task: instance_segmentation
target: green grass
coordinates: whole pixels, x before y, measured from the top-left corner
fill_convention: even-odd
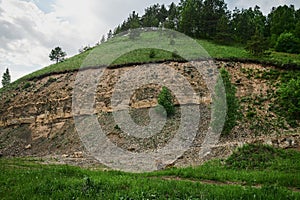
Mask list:
[[[152,58],[149,56],[151,52],[151,49],[141,49],[139,50],[133,51],[125,54],[113,62],[113,65],[120,65],[128,63],[136,63],[153,62],[162,61],[172,59],[172,53],[167,51],[159,50],[154,50],[155,54],[156,55]]]
[[[299,67],[300,65],[300,54],[295,54],[283,53],[279,52],[271,51],[271,55],[268,57],[262,58],[263,61],[267,61],[271,63],[282,65],[286,64],[290,64],[295,65]]]
[[[209,57],[219,59],[231,59],[236,60],[240,59],[271,63],[278,65],[284,65],[286,64],[300,66],[300,55],[284,53],[280,53],[271,51],[269,56],[261,57],[255,57],[251,55],[241,46],[236,45],[234,46],[219,45],[207,40],[194,40],[194,41],[178,36],[174,38],[175,45],[170,44],[170,35],[156,35],[160,33],[145,32],[141,34],[141,38],[139,42],[128,39],[128,36],[114,38],[107,42],[96,47],[67,59],[63,62],[49,66],[25,76],[16,81],[6,88],[1,88],[0,91],[8,90],[17,88],[20,83],[29,80],[54,73],[73,71],[78,69],[81,67],[104,65],[121,65],[133,63],[140,63],[155,62],[169,60],[174,60],[173,52],[181,53],[181,56],[187,60],[192,59],[205,58]],[[149,56],[152,48],[156,48],[154,57]],[[196,45],[195,41],[201,45],[196,48],[190,48]],[[162,50],[163,47],[167,47],[170,51]],[[176,61],[179,58],[175,58]]]
[[[201,166],[195,168],[191,167],[186,169],[175,169],[167,171],[159,172],[162,176],[168,175],[171,176],[175,176],[197,180],[215,180],[223,182],[228,181],[239,182],[243,182],[248,185],[257,184],[275,184],[284,187],[296,187],[300,188],[300,152],[288,151],[276,149],[268,146],[254,145],[250,145],[244,147],[235,153],[225,161],[217,160],[210,161]]]
[[[198,42],[208,53],[212,58],[245,58],[243,59],[249,58],[253,58],[243,47],[239,46],[231,46],[215,44],[215,43],[205,40],[198,40]]]
[[[208,53],[212,58],[221,59],[223,58],[228,59],[232,58],[233,59],[243,59],[262,62],[277,65],[275,66],[285,65],[289,64],[290,65],[300,66],[300,54],[291,54],[287,53],[275,52],[274,50],[270,50],[268,51],[270,55],[266,56],[257,57],[252,55],[244,49],[244,47],[239,45],[229,46],[216,44],[210,41],[202,40],[198,40],[199,44],[203,46],[203,47]]]
[[[170,35],[156,35],[160,33],[145,32],[147,33],[142,33],[139,41],[131,41],[127,36],[114,38],[107,42],[95,48],[92,48],[82,53],[69,58],[62,62],[57,64],[54,64],[27,75],[12,83],[7,88],[0,88],[0,92],[7,91],[18,88],[20,84],[26,81],[45,76],[55,73],[59,73],[78,70],[81,67],[108,65],[114,66],[152,62],[160,62],[168,60],[177,60],[180,58],[174,56],[174,52],[180,52],[182,57],[188,60],[192,59],[207,58],[223,59],[235,61],[246,60],[271,64],[278,66],[286,65],[287,64],[293,66],[300,66],[300,55],[284,53],[280,53],[271,51],[269,56],[261,57],[254,57],[241,46],[237,45],[231,46],[219,45],[207,40],[195,40],[194,41],[178,36],[173,39],[175,41],[175,45],[170,45]],[[154,57],[150,56],[151,47],[156,48]],[[171,51],[162,50],[162,49],[166,47]],[[196,45],[195,41],[201,46]],[[193,47],[197,46],[196,51]]]
[[[0,198],[3,199],[255,199],[300,199],[300,193],[291,191],[299,189],[300,175],[300,152],[289,151],[281,153],[288,155],[287,157],[274,156],[270,165],[264,169],[241,169],[237,170],[231,166],[219,160],[211,161],[201,166],[193,168],[177,169],[141,174],[134,174],[115,171],[92,170],[64,165],[46,165],[40,164],[41,160],[27,159],[8,159],[4,158],[0,159]],[[208,184],[200,180],[220,181]],[[259,147],[256,153],[266,154]],[[230,181],[232,184],[219,184]],[[250,147],[244,147],[245,150]]]

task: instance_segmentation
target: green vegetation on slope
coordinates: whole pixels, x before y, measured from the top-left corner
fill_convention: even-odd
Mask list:
[[[270,88],[273,88],[268,90],[266,95],[259,94],[261,95],[252,98],[246,99],[241,99],[241,101],[250,103],[254,105],[261,110],[266,110],[266,108],[261,105],[267,104],[268,113],[275,113],[279,117],[277,122],[274,124],[269,124],[272,120],[272,115],[269,115],[268,118],[263,120],[258,118],[255,112],[255,109],[249,109],[249,113],[247,115],[250,121],[254,122],[260,120],[261,125],[265,126],[264,131],[257,126],[253,126],[254,131],[267,133],[269,128],[270,130],[273,127],[288,129],[288,125],[293,127],[297,127],[299,123],[299,113],[300,91],[300,71],[296,69],[294,70],[283,70],[271,68],[267,69],[262,71],[258,70],[242,70],[249,78],[251,77],[255,79],[260,80],[266,81]]]
[[[42,160],[26,159],[0,159],[0,195],[2,199],[47,199],[51,198],[56,199],[105,199],[251,199],[255,198],[260,199],[300,199],[300,193],[291,191],[299,191],[300,179],[300,153],[293,151],[274,150],[270,147],[266,147],[258,145],[247,146],[239,150],[230,158],[225,163],[219,160],[211,161],[199,167],[182,169],[171,169],[164,171],[142,174],[135,174],[113,171],[91,170],[62,165],[49,165],[39,164]],[[250,161],[259,161],[268,165],[258,168],[246,168],[252,164],[246,159],[249,157],[253,159]],[[241,162],[242,160],[244,164],[240,171],[236,171],[236,166],[230,163]],[[260,158],[266,155],[269,160]],[[272,150],[266,152],[264,148]],[[278,153],[270,155],[273,151]]]
[[[170,116],[174,114],[175,113],[175,109],[173,99],[172,93],[171,92],[167,87],[163,86],[161,91],[158,97],[158,104],[159,104],[164,107],[165,110],[167,115]]]
[[[236,126],[238,117],[239,115],[238,111],[239,109],[239,104],[238,100],[236,96],[236,88],[231,82],[231,77],[227,70],[225,68],[221,68],[220,71],[220,76],[215,87],[215,95],[213,95],[213,100],[214,104],[213,107],[214,113],[214,117],[213,115],[214,120],[212,124],[213,129],[215,129],[214,131],[218,132],[222,132],[223,135],[227,135],[230,134],[231,130]],[[226,103],[224,100],[226,97]]]
[[[156,172],[161,176],[173,176],[195,180],[213,180],[223,182],[237,182],[242,183],[245,185],[254,185],[258,184],[263,185],[274,185],[282,187],[293,187],[299,189],[300,181],[300,153],[293,150],[285,150],[275,149],[272,147],[258,144],[254,145],[245,145],[244,147],[237,149],[226,161],[218,160],[213,160],[208,162],[201,166],[182,169],[173,169],[168,171]]]
[[[246,49],[254,55],[264,55],[265,51],[271,48],[275,48],[277,52],[299,53],[300,45],[300,9],[296,10],[294,5],[289,6],[285,5],[274,7],[268,15],[264,15],[259,6],[253,4],[251,8],[240,10],[236,8],[232,11],[228,9],[226,2],[223,0],[181,0],[179,4],[172,3],[168,6],[156,4],[146,8],[144,13],[141,17],[137,12],[133,11],[125,21],[114,29],[113,36],[128,31],[130,35],[132,29],[150,27],[166,28],[178,31],[194,38],[201,39],[209,39],[221,44],[248,44]],[[108,35],[112,35],[111,29]],[[139,34],[134,34],[135,37]]]
[[[281,53],[273,51],[269,51],[269,55],[261,57],[262,56],[255,56],[246,51],[243,46],[233,46],[221,45],[205,40],[198,40],[199,44],[203,46],[203,47],[208,53],[212,58],[219,59],[228,59],[228,60],[232,59],[232,61],[241,61],[245,60],[251,62],[259,62],[263,64],[266,63],[271,65],[282,66],[286,66],[284,65],[291,66],[295,66],[300,67],[300,54]]]
[[[287,117],[291,120],[299,120],[300,118],[300,78],[298,77],[295,79],[290,79],[288,83],[284,84],[283,83],[279,89],[278,88],[279,102],[282,107],[282,110],[284,110]]]
[[[197,40],[198,42],[208,54],[211,58],[220,59],[224,59],[230,61],[249,61],[265,63],[273,64],[279,66],[289,65],[292,66],[300,66],[300,53],[299,55],[284,53],[280,53],[271,51],[269,56],[263,57],[256,57],[247,52],[242,46],[231,46],[221,45],[205,40]],[[18,84],[27,80],[31,80],[36,78],[54,73],[58,73],[71,71],[78,70],[82,65],[87,57],[95,48],[91,48],[93,49],[88,50],[73,57],[69,58],[62,62],[55,64],[49,66],[30,74],[25,76],[8,86],[5,90],[9,90],[18,87]],[[115,60],[111,65],[123,65],[152,62],[158,62],[170,60],[178,60],[179,58],[174,56],[174,52],[169,52],[161,50],[156,49],[154,57],[150,56],[151,49],[138,49],[140,50],[135,50],[122,55]],[[122,42],[131,40],[128,37],[121,38]],[[104,49],[106,44],[109,48],[109,44],[105,43],[101,45]],[[149,34],[144,36],[142,33],[140,37],[149,37]],[[2,89],[0,91],[3,91],[3,87]]]
[[[80,67],[83,61],[90,52],[91,51],[86,51],[86,52],[79,54],[65,60],[65,61],[54,64],[41,69],[25,76],[12,83],[5,88],[1,88],[0,91],[0,92],[5,90],[16,89],[19,85],[20,83],[25,82],[28,80],[31,80],[42,76],[49,75],[53,73],[57,73],[68,72],[74,70],[78,70]]]

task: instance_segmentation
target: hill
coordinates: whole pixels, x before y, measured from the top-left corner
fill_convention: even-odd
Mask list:
[[[299,69],[300,63],[300,54],[293,54],[270,51],[270,55],[262,56],[254,56],[244,49],[243,45],[223,45],[217,44],[212,41],[206,40],[196,40],[207,52],[210,58],[217,60],[230,61],[235,62],[247,62],[260,64],[265,65],[271,65],[279,68],[292,70]],[[86,51],[67,59],[63,62],[51,65],[42,69],[32,73],[25,76],[13,83],[12,83],[11,87],[15,87],[21,82],[28,80],[38,79],[40,77],[46,76],[48,75],[61,73],[77,71],[82,65],[87,56],[93,51],[95,47]],[[130,65],[152,62],[174,61],[178,60],[172,56],[172,52],[164,52],[160,50],[155,50],[157,56],[153,58],[149,58],[150,49],[139,49],[122,56],[118,59],[114,61],[113,65],[117,66]],[[102,44],[102,46],[110,46],[112,41]],[[117,41],[121,38],[117,35],[116,39]],[[3,89],[2,87],[0,90],[0,93]],[[129,41],[129,38],[125,39]],[[140,37],[144,37],[143,35]]]
[[[286,108],[294,103],[287,100],[297,91],[297,81],[294,86],[291,81],[299,79],[299,55],[272,52],[268,57],[256,57],[251,55],[241,47],[220,45],[204,40],[196,40],[207,52],[202,52],[200,59],[185,42],[181,46],[192,62],[189,62],[174,51],[165,51],[160,49],[146,48],[132,51],[120,56],[112,63],[101,56],[95,60],[88,58],[98,51],[103,52],[108,51],[112,54],[119,51],[119,38],[113,38],[106,43],[61,62],[28,75],[13,83],[7,88],[1,89],[0,106],[0,158],[1,167],[0,196],[6,198],[89,198],[141,199],[146,198],[159,199],[172,198],[201,199],[205,198],[228,199],[246,198],[250,200],[254,197],[266,199],[283,198],[299,199],[299,157],[300,145],[299,120]],[[196,134],[187,150],[182,154],[167,162],[156,159],[154,168],[159,172],[136,174],[119,172],[108,169],[101,161],[101,155],[97,160],[84,143],[84,135],[78,133],[74,117],[86,114],[74,112],[74,88],[88,90],[88,86],[76,82],[77,76],[82,71],[87,71],[90,76],[85,78],[92,81],[100,69],[105,69],[102,75],[96,83],[93,112],[105,133],[106,140],[121,149],[134,155],[155,152],[164,147],[175,138],[182,120],[181,111],[189,103],[181,103],[175,98],[175,115],[166,118],[166,124],[158,134],[148,137],[141,138],[126,134],[116,121],[111,102],[118,82],[132,70],[140,69],[140,73],[146,70],[145,66],[160,69],[167,67],[186,79],[200,98],[195,104],[200,111],[200,116]],[[205,76],[197,71],[192,64],[202,66],[216,65],[216,69],[228,72],[228,81],[224,78],[224,84],[236,90],[234,95],[226,91],[228,96],[237,100],[239,107],[234,109],[239,113],[230,124],[233,128],[222,134],[218,142],[211,145],[209,150],[202,156],[202,145],[210,125],[213,98],[210,93],[208,84],[205,80]],[[157,104],[162,85],[154,84],[146,84],[138,87],[130,97],[129,104],[131,119],[141,127],[151,124],[151,111]],[[163,73],[163,80],[172,82],[171,86],[177,87],[170,73]],[[135,165],[130,160],[126,160],[120,155],[111,154],[127,165]],[[280,91],[290,85],[296,88],[286,94]],[[139,35],[141,39],[154,37],[152,32]],[[131,44],[129,36],[120,38]],[[141,74],[136,74],[132,81],[142,77]],[[110,43],[116,43],[115,48],[110,48]],[[167,38],[164,44],[172,46]],[[180,41],[174,40],[178,46]],[[69,166],[75,165],[83,168]]]
[[[283,134],[284,132],[297,133],[297,131],[280,107],[277,92],[281,86],[288,83],[290,79],[298,79],[299,73],[300,59],[299,55],[272,52],[268,57],[254,57],[241,47],[220,45],[204,40],[196,40],[196,45],[204,51],[199,53],[190,47],[194,41],[179,35],[175,36],[172,31],[162,34],[158,31],[148,31],[142,30],[138,37],[132,40],[129,35],[115,37],[103,44],[59,63],[44,68],[20,79],[1,91],[1,104],[0,108],[1,114],[1,152],[5,155],[45,155],[53,153],[68,154],[83,150],[76,133],[72,116],[72,98],[75,79],[79,69],[86,66],[92,70],[97,70],[97,66],[107,65],[104,78],[99,81],[96,105],[99,116],[102,112],[111,113],[110,102],[115,84],[126,72],[145,63],[153,63],[159,66],[167,65],[186,77],[203,99],[209,99],[208,95],[207,86],[203,81],[203,76],[190,69],[187,59],[196,60],[200,63],[205,63],[207,59],[214,60],[218,68],[225,68],[231,76],[230,82],[237,90],[236,96],[240,104],[241,117],[229,137],[223,137],[224,141],[234,138],[236,143],[260,135],[271,135],[275,136]],[[151,86],[143,87],[135,92],[135,98],[130,105],[137,110],[149,109],[157,103],[157,97],[161,87]],[[135,50],[133,46],[140,42],[148,44],[157,42],[158,38],[161,45],[176,50],[172,52],[159,49],[144,48]],[[147,124],[147,116],[142,111],[135,117],[144,119],[141,123]],[[125,44],[126,49],[130,45],[133,50],[128,52],[123,55],[119,53]],[[110,130],[112,135],[119,134],[119,130],[111,129],[117,125],[111,124]],[[185,60],[177,54],[176,48],[187,55]],[[117,59],[112,62],[108,59],[115,54]],[[209,114],[206,113],[203,121],[209,120]],[[23,151],[24,147],[30,145],[30,149]],[[178,121],[181,117],[175,116],[173,120]],[[144,149],[143,145],[133,149]],[[210,107],[203,104],[206,110]],[[174,43],[170,44],[170,37]],[[207,122],[201,126],[207,126]],[[124,145],[129,149],[132,147]],[[93,59],[94,54],[97,59]],[[11,151],[11,147],[16,150]]]

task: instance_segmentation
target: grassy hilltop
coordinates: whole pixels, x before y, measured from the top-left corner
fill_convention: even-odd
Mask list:
[[[296,54],[282,53],[270,50],[266,56],[255,56],[250,53],[241,45],[229,46],[231,45],[221,45],[209,40],[200,40],[196,40],[199,44],[208,54],[211,58],[224,60],[228,61],[253,62],[272,65],[293,70],[300,67],[300,54]],[[53,74],[74,71],[78,70],[82,65],[89,54],[93,52],[93,50],[101,51],[101,49],[109,48],[112,44],[120,42],[126,43],[131,41],[128,35],[125,37],[121,37],[113,38],[107,42],[71,57],[62,62],[48,66],[21,78],[10,85],[7,89],[16,87],[21,82]],[[178,60],[177,56],[174,58],[173,52],[169,52],[157,49],[150,50],[146,48],[133,51],[126,54],[122,55],[112,63],[108,63],[113,66],[116,65],[120,66],[133,64],[153,62],[158,62]],[[159,36],[153,36],[153,33],[142,33],[140,36],[140,41],[149,36],[156,38]],[[183,46],[184,48],[189,49],[183,44],[176,45],[175,47]],[[190,49],[192,55],[194,49]],[[154,52],[153,56],[149,55]],[[199,58],[195,56],[195,60]],[[165,41],[169,43],[169,40]],[[165,45],[170,45],[166,43]]]

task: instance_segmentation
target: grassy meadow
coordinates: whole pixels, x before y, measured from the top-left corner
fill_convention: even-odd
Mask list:
[[[105,170],[101,168],[93,169],[87,169],[64,165],[48,165],[44,164],[42,159],[27,158],[19,159],[12,159],[4,158],[0,159],[0,198],[3,199],[223,199],[252,199],[300,199],[300,153],[295,151],[278,150],[271,147],[258,145],[250,145],[236,151],[231,157],[226,160],[213,160],[208,162],[201,166],[185,168],[172,168],[167,170],[149,173],[139,174],[126,173],[117,171]]]

